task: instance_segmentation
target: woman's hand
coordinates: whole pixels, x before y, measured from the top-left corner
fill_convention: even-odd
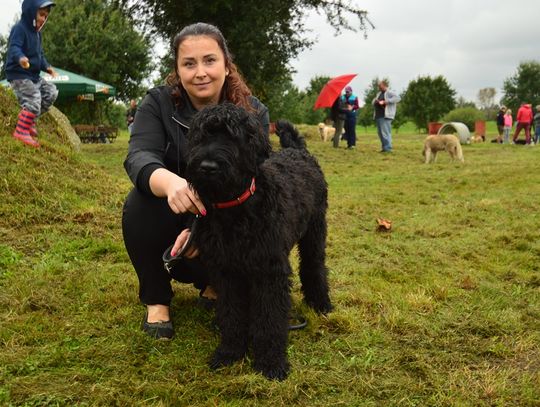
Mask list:
[[[183,250],[186,244],[188,243],[190,235],[190,229],[184,229],[179,235],[176,240],[171,251],[171,256],[176,256],[179,251]],[[199,255],[198,249],[192,246],[191,245],[183,255],[184,258],[192,259]]]
[[[169,205],[172,211],[177,214],[190,212],[196,214],[206,215],[206,209],[195,191],[190,188],[186,180],[171,172],[163,168],[161,168],[154,171],[150,177],[150,187],[155,196],[162,197],[166,197]]]
[[[176,179],[172,179],[167,189],[167,197],[168,203],[172,210],[177,214],[190,212],[196,214],[206,215],[206,211],[196,192],[193,191],[185,179],[178,177]]]

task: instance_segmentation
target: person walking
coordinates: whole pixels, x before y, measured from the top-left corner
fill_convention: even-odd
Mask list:
[[[397,109],[397,103],[399,103],[401,99],[399,95],[390,89],[386,80],[381,80],[378,85],[379,91],[372,103],[374,107],[374,118],[376,123],[378,135],[381,142],[381,153],[388,153],[392,152],[392,136],[391,132],[392,126],[392,122],[395,117]]]
[[[347,149],[354,149],[356,146],[356,118],[359,105],[357,96],[353,94],[352,87],[348,86],[345,89],[345,93],[342,97],[342,102],[345,107],[345,121],[344,125],[345,133],[345,137],[347,141]]]

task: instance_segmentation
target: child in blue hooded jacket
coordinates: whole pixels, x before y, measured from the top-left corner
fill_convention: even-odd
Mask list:
[[[51,9],[56,4],[52,1],[42,0],[24,0],[22,4],[22,15],[20,21],[12,28],[9,38],[5,70],[7,79],[10,83],[22,108],[18,116],[18,120],[13,137],[32,147],[39,147],[35,125],[37,118],[48,110],[56,99],[58,92],[54,84],[49,83],[40,77],[41,70],[47,72],[53,77],[57,75],[55,71],[46,59],[43,51],[41,31],[47,20]]]

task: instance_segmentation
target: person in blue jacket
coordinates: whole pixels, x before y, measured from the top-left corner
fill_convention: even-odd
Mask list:
[[[357,112],[359,108],[359,104],[357,96],[353,94],[352,87],[348,85],[345,89],[345,93],[342,97],[342,101],[346,108],[346,116],[344,125],[345,133],[345,138],[347,141],[347,149],[354,149],[356,146],[356,126]]]
[[[44,71],[55,77],[56,73],[45,57],[42,45],[42,37],[41,32],[47,20],[54,2],[45,0],[24,0],[22,4],[22,15],[20,21],[15,24],[10,33],[5,68],[6,76],[17,97],[22,109],[18,116],[18,120],[13,137],[32,147],[39,147],[35,125],[37,118],[48,110],[57,98],[58,92],[54,84],[49,83],[40,77],[40,72]]]

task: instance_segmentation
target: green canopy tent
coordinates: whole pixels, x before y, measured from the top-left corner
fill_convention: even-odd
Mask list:
[[[90,101],[102,100],[116,95],[116,89],[112,86],[63,69],[55,68],[58,76],[54,78],[47,73],[41,72],[40,76],[50,82],[55,84],[59,92],[58,101],[81,100],[92,100]],[[9,86],[8,81],[2,80],[0,85]]]

